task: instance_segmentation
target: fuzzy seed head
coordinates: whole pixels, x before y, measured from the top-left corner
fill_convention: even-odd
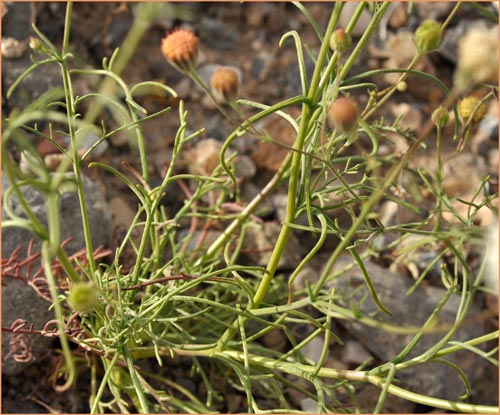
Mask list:
[[[78,282],[71,286],[69,293],[68,301],[73,310],[81,312],[88,312],[94,309],[98,302],[98,291],[94,283],[90,282]]]
[[[472,123],[476,124],[480,122],[485,116],[488,110],[486,105],[482,104],[478,107],[480,103],[480,99],[473,96],[469,96],[460,101],[458,105],[458,111],[460,116],[464,122],[468,122],[469,119],[472,115]]]
[[[352,131],[355,127],[357,123],[358,113],[358,108],[356,103],[351,98],[345,97],[338,97],[330,106],[327,114],[329,123],[332,128],[336,128],[342,132]]]
[[[184,29],[178,29],[166,35],[166,37],[161,40],[161,50],[166,60],[181,70],[186,70],[191,66],[196,66],[198,54],[198,49],[199,39],[192,31]]]
[[[210,85],[217,99],[222,102],[229,102],[235,100],[238,96],[240,84],[240,77],[238,72],[236,69],[229,67],[218,67],[214,72],[210,80]]]
[[[473,88],[475,85],[488,82],[498,83],[498,74],[499,70],[498,59],[498,27],[487,28],[482,26],[476,26],[469,30],[459,42],[458,47],[458,59],[457,68],[455,74],[455,83],[460,92],[466,92]]]

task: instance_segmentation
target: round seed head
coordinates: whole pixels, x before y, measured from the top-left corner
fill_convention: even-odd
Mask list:
[[[214,72],[210,80],[210,85],[217,99],[222,102],[229,102],[235,100],[238,96],[240,84],[240,75],[236,69],[229,67],[219,67]]]
[[[161,50],[166,60],[179,69],[184,71],[192,67],[196,66],[198,54],[198,49],[199,39],[192,31],[184,29],[178,29],[166,35],[166,37],[161,40]]]
[[[488,110],[486,105],[482,104],[478,107],[481,102],[479,98],[472,96],[468,96],[459,102],[458,107],[458,111],[460,116],[464,122],[468,122],[468,121],[472,115],[472,123],[479,123],[485,116]]]
[[[358,112],[358,108],[356,103],[351,98],[345,97],[338,97],[330,106],[327,114],[329,123],[332,128],[335,128],[343,132],[347,132],[353,130],[357,124]]]
[[[86,312],[93,310],[96,306],[98,302],[98,291],[94,283],[90,282],[80,282],[76,283],[70,287],[68,301],[70,305],[75,311]]]

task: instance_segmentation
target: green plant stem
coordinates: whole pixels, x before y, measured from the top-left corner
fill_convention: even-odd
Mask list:
[[[92,407],[91,408],[90,413],[94,414],[98,413],[99,408],[99,404],[103,395],[115,365],[120,355],[119,351],[115,351],[110,361],[103,357],[105,372],[102,379],[99,387],[92,403]]]
[[[144,2],[138,6],[138,13],[128,33],[116,58],[113,62],[113,67],[109,69],[118,76],[122,73],[131,58],[144,34],[150,26],[151,22],[156,16],[159,10],[164,5],[160,2]],[[143,178],[149,183],[149,178],[148,165],[146,157],[145,144],[142,130],[138,123],[138,117],[135,109],[128,100],[127,103],[130,114],[134,122],[134,129],[136,134]],[[93,124],[97,119],[103,108],[105,100],[97,100],[89,109],[85,115],[84,121],[89,124]],[[105,78],[99,88],[99,95],[106,97],[114,95],[116,86],[111,78]]]
[[[349,57],[345,62],[342,70],[339,76],[342,80],[346,77],[350,70],[357,60],[362,52],[364,50],[387,10],[391,5],[391,1],[386,1],[388,2],[383,2],[374,15],[371,20],[360,39],[356,43],[356,45],[354,49],[351,53]],[[363,2],[366,4],[368,2]],[[360,5],[358,9],[362,6]],[[348,29],[350,26],[348,24]]]
[[[74,106],[74,98],[67,60],[70,57],[69,52],[69,35],[71,27],[72,2],[68,2],[66,10],[64,40],[62,48],[62,58],[60,62],[65,94],[67,118],[72,154],[71,160],[65,159],[58,169],[59,174],[53,175],[50,187],[50,192],[57,192],[60,186],[67,163],[73,162],[73,169],[77,186],[77,192],[79,200],[86,248],[86,254],[90,270],[91,279],[95,278],[96,270],[96,266],[93,254],[93,249],[90,226],[88,217],[83,184],[81,168],[78,152],[78,142],[77,144],[75,121],[77,117]]]
[[[384,378],[372,375],[368,372],[364,371],[348,370],[340,370],[328,368],[322,368],[317,372],[317,376],[326,378],[339,379],[345,379],[353,381],[367,382],[384,389],[391,394],[410,401],[437,408],[444,409],[456,412],[498,414],[498,407],[482,405],[469,404],[431,397],[411,392],[391,384],[387,384]],[[241,362],[246,359],[254,365],[274,370],[280,371],[301,377],[305,374],[313,374],[316,369],[315,367],[301,364],[294,362],[278,361],[261,356],[247,355],[241,352],[231,351],[227,351],[220,353]]]
[[[309,104],[303,104],[301,119],[297,136],[293,146],[294,151],[292,154],[285,221],[287,223],[291,223],[295,220],[296,208],[296,199],[302,154],[304,143],[309,131],[311,114],[319,101],[321,91],[319,87],[323,65],[325,61],[329,47],[329,40],[338,19],[342,7],[342,3],[336,3],[334,10],[331,15],[318,56],[307,97]],[[253,308],[258,308],[266,295],[283,253],[289,236],[291,231],[291,227],[287,225],[283,225],[282,227],[262,280],[257,289],[253,301]]]
[[[116,75],[120,75],[133,55],[143,35],[150,26],[151,22],[157,15],[159,10],[163,5],[161,2],[145,2],[140,5],[139,12],[122,44],[119,53],[114,62],[112,70]],[[98,101],[90,107],[84,118],[85,122],[89,124],[94,123],[103,109],[104,101]],[[104,79],[99,88],[99,94],[106,96],[112,96],[115,91],[115,85],[111,79]]]
[[[65,329],[63,311],[61,305],[56,281],[52,269],[52,265],[53,251],[50,242],[44,241],[41,249],[43,269],[48,283],[50,292],[53,302],[54,312],[56,319],[56,323],[59,333],[59,339],[65,360],[68,374],[66,381],[63,385],[57,385],[55,389],[61,392],[68,390],[73,384],[76,378],[76,370],[72,354],[66,334]],[[54,203],[49,195],[49,205]]]
[[[209,356],[226,360],[229,358],[241,363],[248,362],[249,365],[268,369],[274,371],[279,371],[303,378],[315,375],[321,378],[342,379],[357,382],[370,383],[380,388],[385,392],[409,401],[432,407],[448,410],[455,412],[474,413],[497,414],[499,409],[495,406],[479,405],[451,401],[427,396],[412,392],[388,383],[387,379],[370,373],[369,371],[351,370],[344,370],[329,368],[320,368],[319,370],[314,366],[303,364],[293,361],[274,360],[263,356],[257,356],[249,353],[227,350],[214,353],[212,350],[196,350],[174,349],[169,348],[167,349],[160,349],[160,354],[170,357],[172,352],[181,356]],[[149,355],[153,356],[155,352],[151,349]],[[143,357],[148,356],[143,353]]]
[[[384,195],[387,190],[393,183],[397,177],[411,159],[413,155],[431,132],[435,126],[434,121],[430,120],[423,127],[421,135],[401,158],[399,162],[392,167],[381,181],[379,186],[370,197],[362,206],[361,211],[357,218],[351,226],[347,233],[343,236],[341,241],[336,248],[327,262],[319,279],[313,289],[314,296],[318,294],[328,277],[334,265],[341,254],[349,245],[351,240],[355,235],[362,224],[378,202]],[[456,100],[458,96],[458,91],[453,89],[443,105],[444,110],[447,110]]]

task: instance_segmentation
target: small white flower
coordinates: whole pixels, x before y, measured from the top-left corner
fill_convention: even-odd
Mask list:
[[[496,26],[489,29],[483,26],[478,25],[471,28],[459,42],[458,49],[458,63],[455,75],[455,83],[461,92],[466,92],[476,85],[485,82],[498,82],[498,27]]]

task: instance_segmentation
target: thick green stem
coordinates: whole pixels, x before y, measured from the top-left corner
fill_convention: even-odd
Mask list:
[[[48,283],[51,296],[53,301],[54,311],[56,319],[56,323],[59,334],[59,339],[66,363],[68,376],[64,384],[56,387],[57,390],[62,392],[70,388],[73,384],[76,378],[76,370],[72,354],[65,331],[64,319],[62,307],[61,307],[57,285],[52,269],[52,263],[53,253],[49,241],[43,241],[41,250],[44,272]],[[52,204],[52,202],[49,194],[49,204]]]
[[[300,173],[301,160],[304,144],[310,128],[310,118],[321,96],[322,91],[319,87],[323,66],[326,59],[329,47],[329,40],[338,19],[342,7],[342,3],[337,3],[330,18],[316,63],[307,97],[309,102],[303,105],[301,119],[297,136],[293,146],[293,150],[290,172],[290,176],[288,190],[288,200],[285,219],[285,223],[294,223],[296,212],[296,197]],[[291,230],[290,226],[285,224],[282,227],[264,275],[262,280],[253,298],[253,308],[258,308],[263,300],[268,290],[277,268],[287,243]]]
[[[67,169],[67,163],[73,162],[73,169],[77,186],[77,190],[82,218],[82,222],[87,253],[87,258],[90,269],[91,278],[95,278],[96,266],[93,254],[93,248],[84,192],[80,160],[78,153],[78,144],[76,134],[76,113],[74,105],[74,97],[67,59],[69,58],[69,35],[71,26],[72,2],[68,2],[66,11],[65,24],[64,40],[62,48],[62,59],[60,63],[64,87],[68,127],[71,144],[71,159],[64,160],[57,172],[62,173]],[[56,174],[52,176],[52,181],[50,185],[50,191],[57,192],[63,179],[63,174]]]

